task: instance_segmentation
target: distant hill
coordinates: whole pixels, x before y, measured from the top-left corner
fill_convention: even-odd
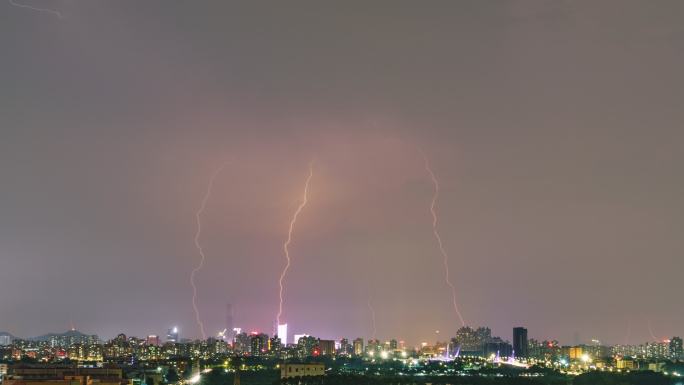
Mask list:
[[[37,342],[50,341],[54,337],[83,337],[87,335],[76,330],[69,330],[63,333],[50,333],[43,335],[35,337],[28,338],[28,340]]]

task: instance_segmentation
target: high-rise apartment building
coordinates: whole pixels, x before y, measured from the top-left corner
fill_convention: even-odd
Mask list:
[[[318,345],[320,349],[320,354],[326,356],[334,356],[335,354],[335,341],[333,340],[318,340]]]
[[[681,337],[673,337],[671,338],[669,347],[670,349],[670,358],[676,360],[684,358],[683,343],[683,341]]]
[[[260,356],[265,354],[268,350],[269,339],[267,335],[263,333],[255,334],[250,335],[250,352],[252,356]]]
[[[528,332],[526,328],[522,327],[515,327],[513,330],[513,353],[516,357],[527,358],[529,355],[528,336]]]
[[[364,353],[364,342],[363,338],[356,338],[353,342],[353,354],[356,356],[362,356]]]

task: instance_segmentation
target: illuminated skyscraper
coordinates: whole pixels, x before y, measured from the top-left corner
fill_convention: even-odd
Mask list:
[[[288,333],[287,335],[288,329],[288,325],[286,324],[279,324],[277,327],[277,337],[280,339],[282,346],[287,346],[288,342]]]
[[[670,341],[669,347],[670,353],[670,358],[675,360],[679,359],[684,358],[683,353],[683,342],[682,338],[678,337],[673,337]]]
[[[269,342],[268,351],[275,354],[279,354],[279,353],[282,349],[282,344],[280,339],[276,336],[275,336],[271,338],[270,337]]]
[[[361,338],[356,338],[353,342],[353,354],[357,356],[362,356],[364,353],[364,340]]]
[[[234,340],[234,351],[241,353],[249,352],[251,348],[251,343],[250,336],[246,333],[240,331],[236,331],[237,333]]]
[[[267,334],[262,333],[254,334],[250,335],[250,352],[252,356],[261,356],[266,354],[268,350],[269,339]]]
[[[351,355],[353,351],[348,339],[344,338],[340,340],[339,349],[339,354],[344,355]]]
[[[167,342],[177,343],[181,342],[179,340],[179,335],[178,328],[174,327],[167,330],[167,334],[166,338]]]
[[[303,358],[318,355],[320,354],[320,349],[318,345],[319,343],[319,339],[311,336],[303,336],[298,339],[297,343],[298,351],[300,358]],[[334,350],[334,344],[333,347]]]
[[[515,327],[513,330],[513,345],[514,355],[517,357],[527,358],[529,353],[528,344],[527,329],[522,327]]]

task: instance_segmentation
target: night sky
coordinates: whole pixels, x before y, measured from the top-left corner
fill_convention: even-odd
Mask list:
[[[657,338],[683,334],[684,210],[684,3],[680,1],[341,1],[337,2],[21,0],[25,4],[58,10],[63,16],[0,3],[0,329],[22,337],[66,330],[72,322],[78,330],[110,337],[121,331],[131,335],[164,334],[167,327],[179,325],[182,337],[199,337],[192,310],[189,275],[199,258],[194,245],[195,216],[212,173],[225,162],[202,217],[205,266],[197,275],[199,308],[210,335],[224,328],[226,302],[234,305],[236,326],[270,333],[278,308],[278,276],[285,263],[282,245],[313,159],[310,196],[294,231],[284,313],[291,332],[329,338],[371,336],[370,297],[375,306],[379,339],[397,338],[413,344],[452,336],[460,324],[453,310],[428,210],[434,189],[420,154],[425,151],[440,182],[439,223],[463,317],[470,326],[486,325],[508,340],[513,326],[528,326],[530,337],[578,344],[596,338],[609,343],[640,343],[651,339],[648,324]]]

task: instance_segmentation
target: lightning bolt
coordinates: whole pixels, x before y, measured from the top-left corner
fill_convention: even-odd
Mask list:
[[[304,187],[303,197],[301,202],[297,208],[290,222],[287,239],[283,245],[283,249],[286,260],[286,264],[279,278],[279,310],[277,316],[277,324],[280,325],[282,321],[280,321],[283,310],[283,305],[284,279],[291,265],[291,259],[289,253],[289,247],[292,241],[292,236],[297,219],[299,215],[308,202],[308,196],[309,184],[313,174],[313,161],[309,163],[309,173],[306,179]]]
[[[201,319],[197,304],[197,287],[195,281],[195,275],[201,270],[204,265],[205,259],[206,258],[200,243],[201,229],[201,216],[205,209],[207,203],[210,197],[214,182],[219,173],[225,168],[226,163],[224,163],[211,175],[206,192],[202,200],[199,208],[195,215],[197,229],[194,239],[194,243],[200,257],[199,263],[197,265],[192,271],[190,275],[190,283],[193,289],[192,304],[195,315],[197,325],[200,330],[203,340],[206,339],[206,335],[204,325]]]
[[[375,340],[376,338],[377,329],[376,324],[376,315],[375,310],[372,304],[371,297],[368,297],[367,304],[369,310],[372,318],[372,324],[373,328],[372,339]]]
[[[46,8],[42,8],[36,7],[30,5],[19,3],[18,3],[14,0],[8,0],[9,4],[16,7],[25,8],[36,11],[46,13],[52,14],[56,16],[61,19],[63,18],[62,14],[58,11]]]
[[[435,210],[439,194],[439,183],[436,176],[432,170],[427,156],[423,152],[424,163],[425,169],[431,178],[434,188],[434,192],[430,206],[430,210],[433,220],[432,225],[433,233],[438,245],[441,254],[443,258],[443,263],[445,271],[445,282],[450,287],[452,295],[452,301],[454,309],[462,325],[465,326],[465,322],[460,312],[457,302],[457,295],[455,286],[451,283],[448,260],[448,255],[443,245],[443,243],[438,230],[438,217]]]

